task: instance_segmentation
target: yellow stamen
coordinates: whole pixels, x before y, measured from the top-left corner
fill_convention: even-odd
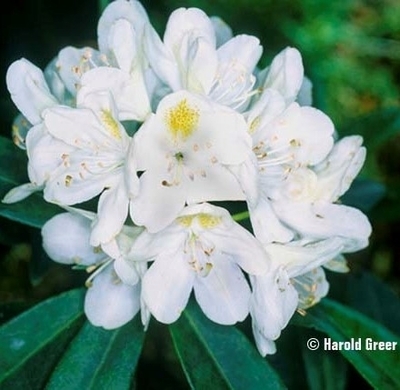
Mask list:
[[[207,229],[211,229],[217,226],[221,223],[221,217],[216,216],[205,213],[199,213],[199,214],[183,216],[177,218],[177,222],[184,226],[185,227],[190,227],[190,226],[195,218],[196,219],[198,223],[202,228]]]
[[[107,110],[102,110],[101,113],[101,119],[108,130],[113,137],[117,139],[121,139],[121,135],[119,127],[117,122],[112,115],[111,111]]]
[[[71,185],[72,179],[73,179],[71,175],[66,175],[65,180],[65,186],[68,187]]]
[[[204,213],[201,213],[197,215],[198,221],[201,227],[207,229],[211,229],[217,226],[221,223],[221,217],[216,216]]]
[[[168,129],[175,140],[179,139],[184,140],[191,136],[196,129],[199,119],[199,113],[197,109],[189,106],[186,99],[183,99],[173,108],[168,111],[166,115],[166,121]]]
[[[254,133],[257,129],[259,126],[261,121],[259,116],[255,117],[250,124],[249,129],[250,134]]]
[[[195,215],[190,215],[186,216],[182,216],[177,218],[177,222],[187,228],[188,227],[190,226],[192,222],[195,217]]]

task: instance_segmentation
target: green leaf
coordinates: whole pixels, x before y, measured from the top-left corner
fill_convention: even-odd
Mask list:
[[[48,203],[43,199],[41,194],[35,193],[24,200],[13,204],[8,204],[0,203],[0,215],[8,219],[33,227],[39,228],[49,219],[56,214],[62,212],[61,208],[53,204]],[[29,181],[26,174],[27,164],[27,160],[26,153],[22,150],[18,148],[8,139],[4,137],[0,137],[0,200],[4,197],[6,193],[14,187]]]
[[[52,374],[46,389],[48,390],[55,389],[78,389],[116,389],[121,390],[130,388],[132,379],[143,345],[145,333],[138,318],[122,327],[112,331],[96,327],[86,322],[82,329],[72,342]]]
[[[327,352],[320,349],[313,351],[307,348],[307,340],[311,338],[319,338],[320,333],[310,329],[300,329],[299,337],[301,341],[300,346],[307,378],[307,389],[312,390],[318,390],[322,389],[327,390],[345,390],[347,383],[347,370],[348,364],[338,351],[331,351]]]
[[[333,341],[344,342],[352,339],[357,340],[361,339],[361,350],[340,350],[343,355],[374,388],[400,388],[400,356],[399,352],[400,344],[400,337],[393,333],[383,326],[360,313],[350,308],[336,302],[324,299],[321,303],[308,311],[305,317],[296,316],[293,322],[299,325],[314,328],[327,334]],[[366,339],[371,339],[378,342],[397,342],[396,350],[367,350]],[[322,344],[319,348],[324,348]]]
[[[400,182],[396,176],[392,175],[393,182],[389,182],[386,186],[386,195],[380,203],[374,208],[370,214],[370,218],[377,222],[392,223],[396,223],[400,218]]]
[[[24,227],[19,224],[12,221],[4,218],[0,218],[0,244],[7,246],[15,245],[22,242],[26,242],[26,237],[29,236],[29,231],[27,227]]]
[[[396,106],[391,108],[387,108],[380,110],[358,117],[341,130],[340,135],[346,135],[359,134],[363,136],[365,145],[369,151],[377,148],[394,136],[400,134],[400,109]]]
[[[268,361],[277,371],[289,389],[304,390],[345,390],[347,382],[347,369],[349,365],[346,359],[337,351],[333,351],[325,352],[321,350],[311,351],[306,347],[306,343],[309,338],[313,337],[317,338],[321,337],[322,333],[315,330],[297,326],[290,325],[282,331],[282,334],[276,342],[277,348],[277,353],[268,357]]]
[[[385,326],[394,333],[400,334],[400,302],[399,298],[389,286],[381,281],[375,276],[368,272],[365,271],[357,273],[353,272],[347,275],[348,279],[347,284],[346,302],[350,306]]]
[[[171,335],[179,358],[190,385],[194,389],[206,389],[210,388],[221,389],[249,390],[254,389],[281,389],[285,387],[275,370],[259,355],[254,346],[241,331],[232,326],[217,325],[206,318],[197,306],[189,305],[177,322],[170,326]]]
[[[41,303],[0,327],[0,388],[17,390],[22,389],[41,389],[57,361],[63,353],[70,340],[75,336],[83,321],[83,289],[77,289],[62,294]]]
[[[103,12],[110,2],[112,0],[98,0],[98,8],[99,16],[101,16],[102,12]]]
[[[41,228],[45,222],[55,215],[64,211],[60,207],[46,202],[40,194],[34,194],[19,202],[12,204],[6,204],[0,203],[0,215],[6,218],[20,223],[26,225],[37,228]],[[0,184],[0,191],[3,193],[2,189]]]
[[[299,334],[303,328],[292,326],[287,326],[281,334],[276,343],[277,351],[275,354],[268,356],[268,361],[278,373],[286,385],[289,389],[304,390],[309,390],[306,375],[302,353],[302,346]]]
[[[386,193],[386,189],[384,185],[378,182],[373,180],[363,179],[355,179],[350,188],[341,198],[341,202],[345,204],[359,209],[364,212],[368,212],[377,204],[383,199]]]
[[[20,184],[28,181],[27,174],[27,156],[25,152],[17,147],[11,140],[5,137],[0,137],[0,182],[12,186]]]
[[[396,153],[389,153],[388,149],[397,144],[396,140],[400,132],[400,109],[397,107],[386,108],[358,117],[352,121],[342,130],[341,135],[346,135],[359,134],[363,136],[364,140],[364,145],[367,150],[367,157],[363,167],[362,173],[368,177],[373,178],[378,180],[382,179],[383,168],[382,153],[383,147],[385,156],[389,157],[387,163],[390,167],[396,159]],[[396,147],[393,152],[397,152]]]

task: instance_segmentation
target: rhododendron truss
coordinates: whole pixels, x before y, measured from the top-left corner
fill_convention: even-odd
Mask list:
[[[140,313],[145,332],[152,320],[171,325],[185,312],[191,296],[208,320],[226,326],[249,320],[258,350],[262,356],[276,352],[275,343],[297,310],[303,313],[328,294],[329,286],[324,269],[342,272],[348,270],[345,255],[368,247],[372,227],[363,212],[340,201],[362,168],[367,153],[360,135],[339,138],[333,122],[324,112],[312,106],[312,82],[305,76],[300,52],[294,47],[285,48],[263,69],[258,65],[264,51],[257,36],[237,35],[218,17],[209,15],[197,8],[178,8],[169,17],[163,38],[156,32],[143,6],[137,1],[116,0],[107,6],[98,22],[98,47],[63,48],[43,72],[24,57],[11,64],[7,74],[7,84],[11,98],[20,112],[16,138],[27,154],[29,182],[12,189],[2,200],[6,203],[18,202],[34,193],[65,210],[46,222],[42,229],[44,251],[55,261],[86,269],[89,273],[84,308],[87,318],[93,325],[110,329],[121,327]]]

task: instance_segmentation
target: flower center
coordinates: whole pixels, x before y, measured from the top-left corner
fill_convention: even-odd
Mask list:
[[[185,243],[185,247],[184,251],[189,265],[200,277],[205,277],[209,274],[213,267],[213,263],[211,257],[214,250],[214,246],[207,246],[198,239],[195,235],[191,235],[189,239]]]
[[[197,109],[189,106],[186,99],[183,99],[173,108],[168,111],[166,115],[166,121],[169,131],[174,139],[175,140],[185,140],[192,135],[196,128],[198,124],[199,118],[199,113]]]

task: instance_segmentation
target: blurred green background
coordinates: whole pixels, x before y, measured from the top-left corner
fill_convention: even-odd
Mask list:
[[[302,53],[306,74],[313,83],[314,105],[329,115],[336,125],[339,135],[363,134],[369,157],[359,178],[373,181],[357,182],[346,202],[357,206],[367,213],[373,225],[374,232],[368,249],[351,257],[350,267],[354,276],[359,269],[366,270],[383,282],[396,294],[400,293],[400,143],[400,0],[349,0],[345,1],[305,0],[222,0],[142,1],[155,28],[162,33],[168,16],[174,8],[196,6],[201,8],[209,15],[218,15],[228,23],[235,34],[243,33],[256,35],[260,39],[264,49],[261,65],[266,66],[274,55],[287,46],[295,46]],[[1,43],[0,74],[0,134],[9,137],[12,121],[17,112],[8,95],[5,83],[5,72],[12,61],[24,57],[42,68],[65,46],[96,46],[96,26],[102,1],[79,1],[57,2],[49,0],[16,0],[0,13]],[[83,282],[69,268],[49,262],[40,250],[40,232],[0,218],[0,323],[5,321],[40,300]],[[151,344],[147,349],[150,361],[157,358],[157,352]],[[333,285],[332,294],[337,294]]]

